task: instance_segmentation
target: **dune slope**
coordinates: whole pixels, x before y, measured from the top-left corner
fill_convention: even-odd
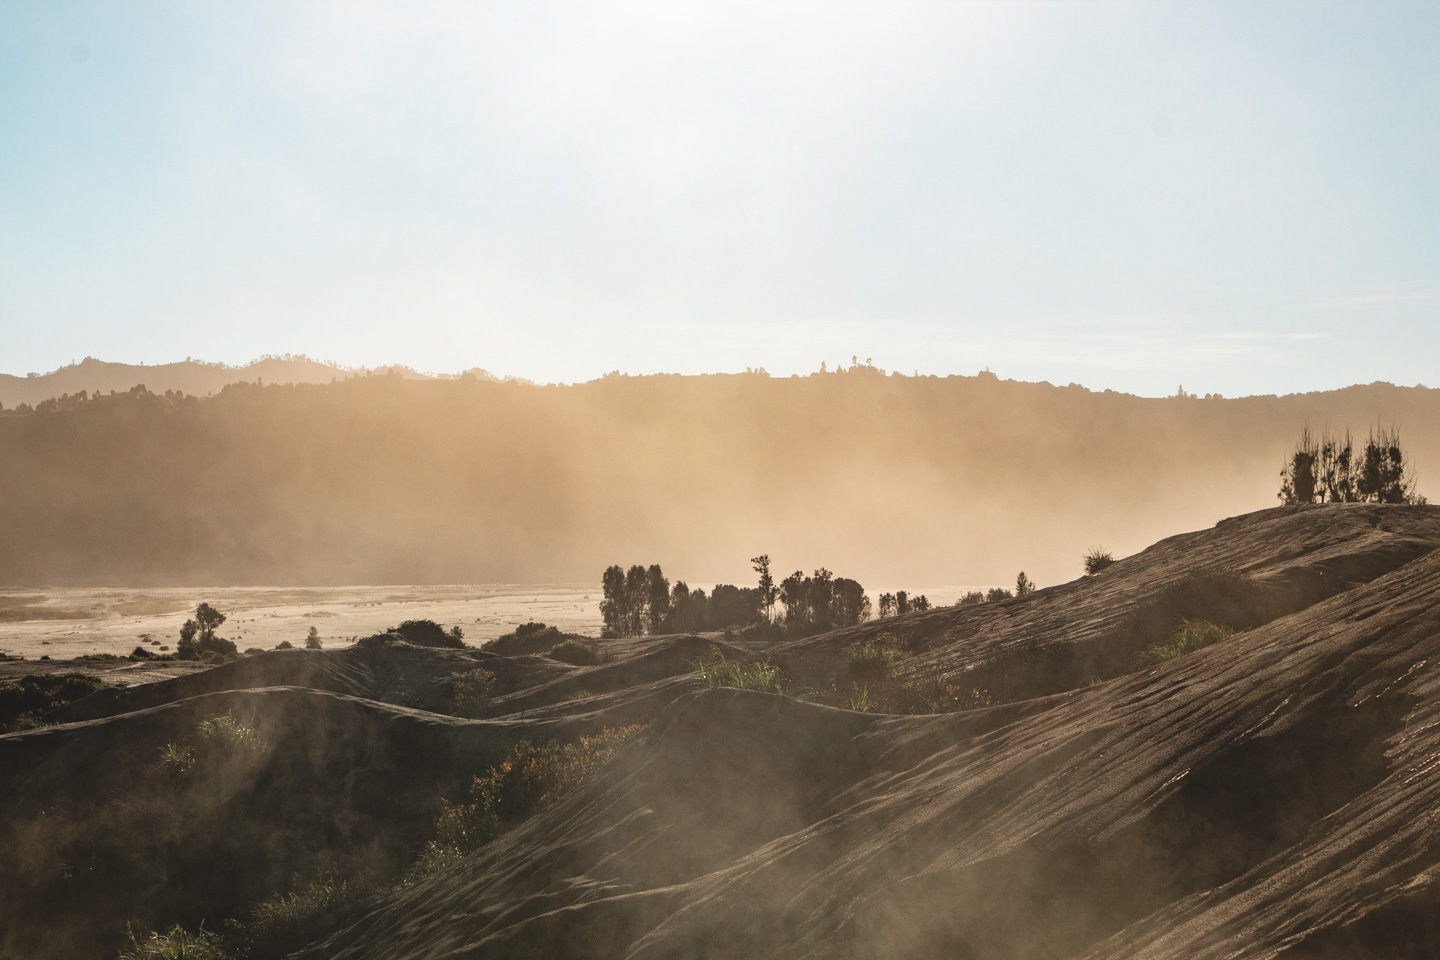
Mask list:
[[[156,925],[216,917],[279,888],[278,872],[325,864],[392,877],[469,774],[502,758],[518,740],[573,739],[606,726],[648,720],[647,729],[575,792],[437,874],[379,887],[284,948],[302,959],[683,957],[999,958],[1419,958],[1439,953],[1436,814],[1440,793],[1440,511],[1424,508],[1269,510],[1165,541],[1093,578],[980,609],[955,608],[784,645],[770,654],[812,672],[880,628],[903,636],[914,652],[898,669],[963,678],[998,659],[1044,672],[1036,691],[987,708],[932,716],[869,715],[742,689],[700,689],[687,675],[692,658],[709,655],[719,638],[657,638],[615,645],[608,664],[521,668],[536,656],[512,657],[513,682],[483,721],[376,699],[405,689],[439,703],[445,657],[401,647],[385,654],[395,674],[383,683],[357,653],[281,658],[150,691],[148,702],[97,701],[92,719],[0,738],[8,849],[22,851],[29,884],[3,891],[5,951],[31,956],[105,956],[125,918]],[[126,820],[136,853],[107,875],[44,873],[58,846],[94,835],[37,833],[42,813],[117,797],[166,798],[142,757],[219,710],[254,718],[269,745],[185,799],[188,813]],[[1164,619],[1207,612],[1241,629],[1218,644],[1143,670],[1125,658]],[[269,670],[324,687],[255,685]],[[122,875],[126,897],[106,892]]]

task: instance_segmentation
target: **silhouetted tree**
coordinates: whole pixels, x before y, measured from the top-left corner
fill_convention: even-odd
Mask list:
[[[630,567],[626,574],[625,581],[626,611],[624,637],[643,637],[649,596],[649,578],[645,567],[637,564]]]
[[[672,591],[670,601],[670,629],[676,632],[695,632],[704,628],[703,618],[704,592],[697,590],[693,595],[684,581],[677,581]]]
[[[780,583],[780,598],[786,609],[785,616],[787,623],[796,624],[809,622],[809,586],[802,571],[797,570]]]
[[[670,608],[669,582],[663,575],[661,568],[657,563],[649,567],[647,573],[647,586],[648,590],[646,622],[649,634],[657,634],[665,632],[668,627]]]
[[[1317,484],[1316,469],[1319,456],[1319,446],[1306,424],[1288,461],[1281,471],[1282,482],[1279,497],[1286,505],[1308,504],[1315,501]]]
[[[1415,490],[1416,482],[1402,451],[1398,429],[1381,427],[1370,433],[1365,448],[1356,486],[1361,499],[1371,502],[1394,504],[1423,504],[1427,500]]]
[[[832,623],[832,600],[833,588],[831,571],[823,567],[816,570],[809,583],[809,596],[810,618],[813,623],[822,628],[829,628]]]
[[[216,636],[216,630],[228,618],[207,603],[202,603],[196,608],[194,617],[185,621],[180,630],[176,656],[180,659],[198,659],[206,654],[217,654],[223,656],[236,656],[239,650],[232,641]]]
[[[849,578],[836,578],[833,583],[832,594],[833,613],[832,618],[834,625],[839,627],[854,626],[869,619],[871,612],[871,603],[861,584]]]
[[[1357,457],[1350,432],[1336,438],[1327,431],[1318,440],[1307,425],[1303,428],[1295,449],[1282,469],[1279,499],[1287,505],[1334,502],[1364,502],[1410,504],[1426,502],[1415,489],[1415,481],[1401,448],[1398,430],[1381,426],[1371,431],[1363,451]]]
[[[911,604],[913,612],[924,612],[929,610],[931,605],[926,596],[921,594],[911,600]]]
[[[322,649],[322,642],[319,633],[318,628],[312,625],[308,628],[305,647],[311,650],[318,650]]]
[[[742,588],[727,584],[717,584],[712,591],[707,609],[706,619],[710,629],[721,629],[726,627],[743,625],[759,619],[761,615],[760,592],[755,588]]]
[[[1017,577],[1015,591],[1015,597],[1023,597],[1035,591],[1036,586],[1022,570]]]
[[[985,602],[986,598],[985,594],[980,591],[969,591],[962,596],[958,601],[958,605],[966,605],[979,604]]]
[[[600,607],[604,626],[603,635],[610,637],[620,637],[624,635],[626,615],[625,573],[619,565],[612,565],[605,570],[602,579],[602,591],[603,597]]]
[[[910,602],[908,593],[902,590],[895,593],[895,608],[897,616],[904,616],[910,612]]]
[[[895,611],[895,595],[887,592],[880,595],[878,602],[878,617],[885,618],[893,615]]]
[[[779,593],[770,571],[770,561],[767,553],[751,560],[754,569],[759,576],[758,581],[758,588],[766,621],[773,620],[773,609]]]
[[[1012,598],[1014,595],[1010,590],[998,587],[988,589],[985,598],[986,602],[997,602],[1003,600]]]

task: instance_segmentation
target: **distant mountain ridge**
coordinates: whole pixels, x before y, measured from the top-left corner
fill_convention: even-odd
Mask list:
[[[236,382],[293,383],[320,384],[355,376],[396,374],[408,380],[453,380],[467,372],[481,379],[498,379],[479,367],[459,374],[427,374],[397,364],[370,368],[349,368],[299,355],[265,356],[241,367],[189,359],[168,364],[140,365],[107,362],[90,357],[48,373],[23,376],[0,373],[0,405],[12,408],[22,403],[32,405],[68,394],[124,392],[140,384],[156,394],[173,390],[198,397],[217,393],[225,386]]]

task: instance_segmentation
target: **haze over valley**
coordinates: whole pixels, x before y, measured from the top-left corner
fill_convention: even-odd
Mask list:
[[[1287,397],[1151,398],[979,376],[913,377],[858,364],[811,375],[610,376],[578,385],[543,385],[466,376],[441,381],[369,374],[316,384],[234,383],[208,397],[176,396],[162,376],[146,389],[38,404],[28,413],[7,401],[0,420],[0,522],[25,549],[0,555],[0,583],[16,586],[292,586],[428,583],[594,583],[610,563],[654,563],[690,582],[749,582],[749,558],[767,552],[783,570],[827,566],[868,583],[1005,584],[1021,569],[1041,585],[1075,578],[1085,549],[1100,546],[1125,556],[1159,537],[1274,504],[1279,469],[1303,425],[1365,433],[1376,424],[1398,425],[1423,490],[1440,471],[1440,390],[1379,384]]]

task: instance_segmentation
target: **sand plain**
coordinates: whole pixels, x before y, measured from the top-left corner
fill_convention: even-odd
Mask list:
[[[426,618],[463,629],[466,641],[475,645],[509,632],[518,624],[536,620],[558,626],[562,631],[599,635],[599,590],[576,584],[471,585],[401,585],[307,588],[250,587],[137,589],[114,588],[20,589],[0,591],[0,653],[34,660],[44,655],[59,660],[100,653],[126,655],[138,645],[159,653],[164,646],[173,651],[181,625],[199,603],[209,602],[228,617],[218,633],[235,641],[241,650],[253,647],[271,649],[284,640],[301,647],[311,625],[317,629],[326,648],[340,648],[409,619]]]
[[[95,654],[127,655],[138,645],[156,653],[173,652],[181,626],[199,603],[208,602],[228,617],[218,634],[235,641],[239,649],[272,649],[284,640],[301,647],[311,626],[316,628],[326,649],[341,648],[409,619],[432,619],[447,627],[461,626],[467,644],[479,645],[513,630],[519,624],[537,620],[558,627],[562,632],[600,636],[599,588],[581,584],[454,584],[450,585],[379,585],[337,587],[29,588],[0,589],[0,654],[35,661],[44,656],[59,662]],[[971,586],[946,585],[911,589],[913,594],[925,593],[935,605],[953,604]],[[872,600],[897,588],[879,587],[868,590]],[[708,592],[714,584],[696,584]]]

